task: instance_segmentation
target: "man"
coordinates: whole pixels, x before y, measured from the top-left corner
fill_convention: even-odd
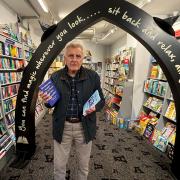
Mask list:
[[[105,104],[104,98],[100,84],[100,78],[96,72],[82,67],[83,60],[84,56],[84,49],[82,45],[78,43],[72,42],[66,45],[64,53],[65,68],[62,69],[52,74],[51,79],[56,87],[59,93],[61,98],[55,105],[53,113],[53,127],[54,149],[54,180],[65,180],[66,170],[66,166],[69,156],[72,143],[75,147],[78,159],[78,180],[86,180],[88,175],[88,165],[89,163],[92,144],[92,140],[95,138],[96,130],[96,112],[101,110]],[[86,102],[97,89],[101,98],[100,102],[98,104],[86,111],[86,116],[83,116],[83,106]],[[44,93],[40,92],[41,97],[47,102],[49,100],[50,96]]]

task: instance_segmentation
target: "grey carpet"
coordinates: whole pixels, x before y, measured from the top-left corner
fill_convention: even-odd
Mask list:
[[[143,138],[133,131],[127,131],[123,129],[118,128],[105,121],[102,113],[98,114],[97,136],[93,143],[92,153],[90,163],[90,171],[89,175],[88,180],[172,180],[174,179],[169,170],[171,161],[162,153],[156,149],[144,138]],[[2,172],[3,176],[3,180],[53,180],[53,146],[51,134],[51,115],[46,115],[44,119],[40,122],[37,128],[36,139],[37,137],[37,150],[35,154],[30,162],[25,169],[20,170],[8,167]],[[74,180],[77,174],[77,162],[76,155],[73,148],[72,149],[68,165],[67,166],[67,179]]]

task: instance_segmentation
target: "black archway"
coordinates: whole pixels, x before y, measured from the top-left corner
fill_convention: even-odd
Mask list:
[[[176,39],[166,33],[160,28],[157,25],[152,17],[144,11],[129,3],[123,0],[113,0],[109,1],[99,0],[90,0],[71,13],[58,24],[56,30],[39,46],[26,69],[25,69],[18,94],[15,115],[16,123],[15,121],[17,145],[16,148],[18,154],[22,152],[26,154],[26,158],[30,157],[34,154],[35,148],[35,106],[37,97],[38,87],[42,81],[50,65],[55,58],[62,50],[67,42],[75,38],[80,33],[87,28],[99,21],[104,20],[108,21],[116,25],[126,31],[133,36],[144,45],[147,49],[158,61],[166,76],[171,88],[175,102],[177,115],[177,127],[174,159],[172,165],[172,169],[176,176],[180,178],[180,172],[178,172],[178,168],[180,165],[180,143],[180,101],[177,100],[180,99],[180,58],[180,45],[176,40]]]

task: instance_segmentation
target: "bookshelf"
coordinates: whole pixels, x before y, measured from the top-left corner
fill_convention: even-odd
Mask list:
[[[169,158],[172,159],[172,155],[174,147],[176,132],[176,114],[174,102],[172,95],[171,90],[165,76],[162,71],[162,70],[155,60],[153,60],[151,66],[148,79],[146,80],[145,80],[143,89],[144,93],[145,96],[143,105],[139,115],[139,120],[137,124],[135,126],[135,130],[148,139],[153,145],[154,146],[162,152],[166,152]]]
[[[53,73],[64,67],[64,64],[63,55],[61,52],[56,58],[51,65],[48,70],[48,78],[50,78]]]
[[[8,153],[15,149],[15,140],[16,142],[15,133],[15,114],[16,100],[20,83],[22,78],[23,70],[30,60],[32,56],[34,49],[25,41],[21,42],[17,39],[12,38],[6,34],[0,33],[0,170],[4,166],[11,157],[13,153]],[[36,121],[40,118],[44,112],[44,107],[42,103],[38,99],[36,109]]]
[[[131,107],[132,102],[130,101],[133,101],[129,98],[132,97],[133,80],[132,80],[134,68],[134,48],[128,47],[130,48],[126,48],[119,52],[116,56],[111,59],[107,59],[106,62],[104,86],[104,92],[106,101],[105,112],[105,116],[107,120],[111,121],[111,123],[117,125],[117,126],[122,128],[122,121],[124,121],[124,118],[129,118],[132,110]]]

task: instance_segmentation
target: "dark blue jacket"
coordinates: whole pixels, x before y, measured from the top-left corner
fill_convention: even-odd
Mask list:
[[[60,95],[60,100],[55,104],[53,114],[53,138],[61,144],[64,127],[65,120],[66,116],[66,112],[70,96],[70,85],[68,81],[67,71],[66,67],[52,74],[51,79],[54,83]],[[85,103],[95,91],[96,90],[98,90],[101,98],[101,100],[96,106],[96,111],[100,111],[103,107],[105,103],[104,97],[102,91],[100,84],[100,78],[98,74],[96,72],[86,68],[82,67],[81,66],[79,79],[76,85],[78,96],[79,108],[82,109],[82,108]],[[96,132],[96,112],[94,112],[84,117],[83,115],[81,116],[82,124],[84,129],[84,133],[86,144],[90,141],[95,138]]]

